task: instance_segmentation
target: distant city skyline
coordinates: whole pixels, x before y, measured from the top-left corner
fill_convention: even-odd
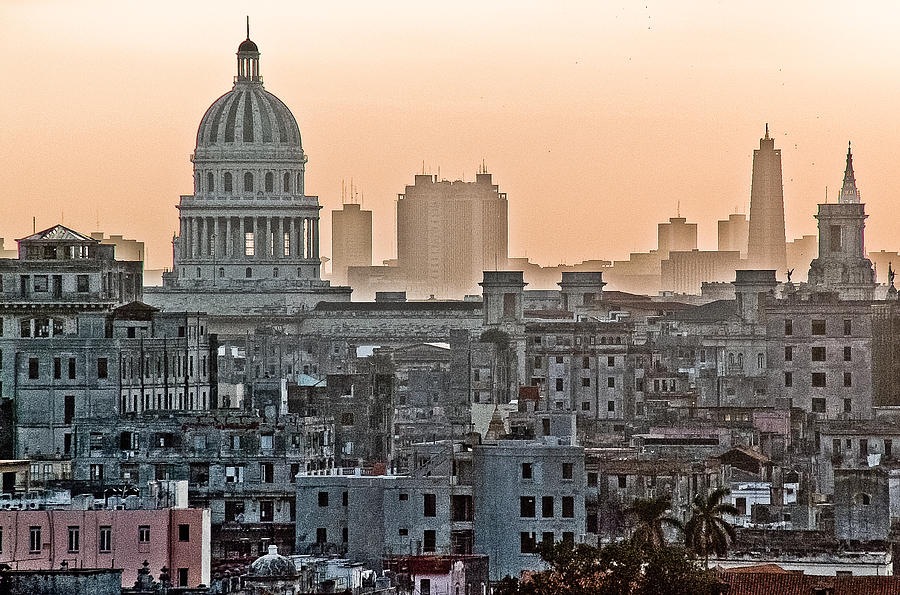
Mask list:
[[[374,263],[396,256],[395,198],[421,169],[448,179],[473,179],[482,159],[509,197],[510,254],[549,264],[599,258],[613,260],[656,247],[656,225],[677,213],[698,224],[700,249],[716,248],[716,222],[736,211],[748,214],[753,151],[767,121],[782,155],[787,240],[816,232],[816,204],[838,199],[847,140],[853,141],[856,175],[865,191],[867,248],[895,251],[895,165],[900,138],[894,110],[900,54],[890,23],[898,8],[885,2],[852,9],[836,3],[819,6],[813,15],[801,5],[718,6],[711,3],[612,5],[572,4],[563,11],[540,5],[462,4],[451,10],[399,2],[378,7],[352,1],[338,8],[270,4],[250,15],[252,35],[264,51],[266,84],[297,116],[309,156],[308,193],[319,195],[324,212],[341,207],[341,181],[354,179],[366,208],[373,210]],[[3,4],[0,17],[9,26],[0,43],[9,60],[6,75],[17,87],[0,100],[5,215],[0,232],[7,242],[32,232],[61,222],[86,234],[99,229],[145,242],[149,269],[170,266],[179,195],[190,193],[190,155],[207,100],[230,89],[235,39],[242,34],[247,7],[238,3],[136,6],[99,1],[75,6],[60,2]],[[330,245],[330,222],[323,218],[322,246]],[[866,30],[858,39],[846,32]]]

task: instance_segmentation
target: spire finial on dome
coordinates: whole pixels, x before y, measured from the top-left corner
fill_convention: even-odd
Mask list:
[[[246,39],[250,40],[249,33],[249,15],[247,15],[246,18]]]

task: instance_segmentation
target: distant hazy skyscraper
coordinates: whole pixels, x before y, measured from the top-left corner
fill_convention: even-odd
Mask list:
[[[739,251],[742,259],[747,257],[749,228],[749,222],[745,214],[730,214],[728,219],[718,221],[718,251]]]
[[[670,252],[677,251],[687,251],[696,250],[698,246],[697,223],[687,223],[686,218],[678,217],[674,218],[669,218],[668,222],[658,224],[658,252],[661,259],[667,259]]]
[[[508,239],[507,198],[492,181],[491,173],[477,173],[475,182],[438,180],[432,175],[415,175],[415,185],[406,187],[405,193],[398,196],[397,209],[397,232],[398,264],[404,271],[408,288],[414,295],[433,294],[437,297],[458,297],[477,291],[484,270],[502,270],[506,267]]]
[[[372,211],[362,210],[359,204],[348,203],[342,205],[342,210],[332,210],[332,281],[342,285],[347,283],[347,277],[348,267],[357,266],[372,266]]]
[[[774,149],[774,139],[769,138],[768,125],[766,125],[765,137],[760,140],[760,149],[754,150],[751,195],[748,252],[748,267],[755,269],[774,269],[779,276],[784,275],[786,264],[786,239],[785,234],[781,155],[780,149]]]

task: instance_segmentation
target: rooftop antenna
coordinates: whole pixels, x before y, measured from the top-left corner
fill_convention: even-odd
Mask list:
[[[677,201],[677,205],[676,214],[679,219],[680,217],[680,201],[681,200]]]
[[[768,124],[767,122],[765,125],[765,139],[769,139],[769,135]]]
[[[33,217],[33,233],[36,233],[36,217]]]
[[[828,187],[826,184],[825,189],[825,203],[828,203]]]

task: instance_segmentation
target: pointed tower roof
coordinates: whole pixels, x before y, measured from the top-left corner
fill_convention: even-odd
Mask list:
[[[848,142],[848,150],[846,158],[846,164],[843,183],[839,198],[839,203],[860,203],[860,194],[857,188],[855,178],[852,161],[852,155],[849,140]]]

